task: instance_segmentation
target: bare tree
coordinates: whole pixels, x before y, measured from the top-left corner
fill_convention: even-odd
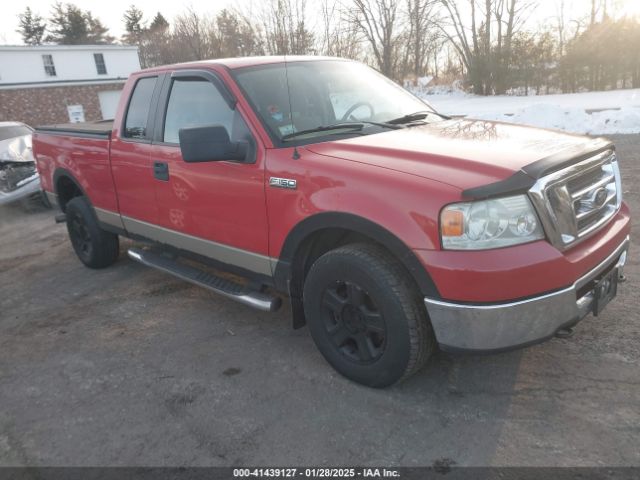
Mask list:
[[[528,15],[536,3],[534,0],[494,0],[493,11],[497,29],[496,36],[496,43],[495,52],[492,59],[494,64],[490,66],[493,70],[494,82],[493,86],[495,93],[500,94],[505,93],[509,80],[508,78],[510,65],[516,60],[513,55],[512,49],[512,45],[515,33],[519,31]]]
[[[175,46],[179,61],[189,61],[206,59],[214,57],[213,39],[211,33],[212,27],[212,23],[209,17],[198,13],[193,8],[188,8],[186,12],[176,17],[173,22],[173,30],[171,39]]]
[[[470,9],[471,17],[471,25],[469,29],[461,14],[459,4],[461,0],[441,0],[447,20],[436,24],[441,31],[449,41],[456,51],[466,70],[469,80],[473,87],[474,93],[479,94],[484,94],[485,90],[484,85],[479,40],[480,33],[477,28],[476,21],[476,0],[466,0],[467,5]]]
[[[411,64],[411,69],[415,80],[425,72],[425,65],[427,62],[428,56],[433,50],[434,46],[438,44],[438,35],[433,26],[438,20],[435,16],[435,12],[437,4],[437,0],[406,0],[407,4],[406,9],[409,27],[408,36],[409,41],[406,50],[408,59]]]
[[[140,37],[141,58],[145,66],[200,59],[265,54],[298,54],[317,53],[363,60],[372,64],[389,77],[403,81],[433,73],[441,73],[453,80],[464,74],[476,94],[506,93],[511,89],[541,92],[555,86],[567,91],[636,87],[640,86],[640,22],[631,18],[610,18],[605,14],[617,5],[614,0],[596,0],[592,3],[581,3],[583,10],[573,8],[579,0],[556,0],[556,22],[529,32],[524,21],[538,0],[322,0],[318,10],[318,25],[309,25],[306,0],[265,0],[261,8],[249,9],[244,13],[234,9],[223,10],[215,15],[205,15],[190,9],[168,22],[159,13],[151,23],[142,22],[142,13],[131,6],[125,18],[128,33]],[[590,6],[595,8],[595,25],[590,25]]]
[[[264,31],[266,50],[270,53],[276,55],[296,55],[312,53],[313,48],[314,36],[307,23],[307,7],[306,0],[268,0],[259,16]]]
[[[440,0],[446,13],[447,22],[438,24],[441,30],[454,46],[464,65],[475,93],[479,94],[504,93],[508,81],[509,67],[512,57],[511,48],[514,35],[521,29],[528,14],[536,4],[537,0],[464,0],[464,6],[470,10],[470,22],[461,13],[462,0]]]
[[[566,0],[557,0],[556,7],[556,19],[557,25],[556,25],[558,40],[558,51],[560,55],[564,54],[565,47],[566,23]]]
[[[396,74],[396,68],[398,57],[397,52],[399,40],[399,0],[353,0],[353,7],[347,12],[349,20],[355,25],[365,38],[371,49],[378,69],[386,76],[394,78]]]
[[[233,57],[255,55],[264,55],[263,40],[259,28],[248,19],[238,12],[224,9],[216,17],[217,45],[216,54],[221,57]]]
[[[340,0],[323,0],[320,7],[320,11],[322,23],[321,28],[321,35],[318,40],[318,51],[325,55],[355,59],[361,58],[363,54],[362,49],[362,41],[360,31],[354,23],[349,21],[348,14],[345,10]]]

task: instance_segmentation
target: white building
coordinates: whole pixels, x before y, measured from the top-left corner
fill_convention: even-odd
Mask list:
[[[115,45],[44,45],[40,46],[0,46],[0,120],[15,120],[34,125],[83,120],[89,121],[113,118],[124,82],[131,73],[140,69],[138,47]]]

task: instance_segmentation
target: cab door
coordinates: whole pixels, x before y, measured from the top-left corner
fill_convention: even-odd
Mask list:
[[[132,233],[143,235],[140,221],[153,224],[157,222],[158,212],[156,201],[155,184],[152,170],[151,155],[155,108],[161,88],[162,76],[154,75],[140,77],[135,81],[131,92],[123,92],[123,95],[130,95],[124,108],[122,125],[115,126],[110,145],[110,160],[114,184],[117,194],[119,210],[125,228]]]
[[[162,241],[240,268],[271,276],[271,269],[268,254],[268,230],[265,200],[264,154],[238,107],[237,102],[219,77],[210,71],[174,71],[167,80],[161,94],[157,118],[163,119],[156,129],[152,150],[152,160],[155,176],[154,181],[158,211],[158,223],[164,230],[159,233]],[[232,140],[249,142],[251,153],[245,161],[213,161],[187,164],[182,157],[179,144],[180,128],[222,124]]]

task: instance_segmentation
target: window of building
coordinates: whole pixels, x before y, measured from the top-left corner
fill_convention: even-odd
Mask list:
[[[94,59],[97,71],[97,74],[102,75],[107,74],[107,72],[103,54],[101,53],[94,53]]]
[[[56,70],[53,61],[52,55],[48,54],[47,54],[42,55],[42,56],[45,72],[47,76],[55,77],[56,75]]]
[[[147,123],[151,104],[151,100],[156,83],[157,77],[148,77],[138,80],[130,100],[126,116],[125,125],[124,137],[141,139],[146,137]]]

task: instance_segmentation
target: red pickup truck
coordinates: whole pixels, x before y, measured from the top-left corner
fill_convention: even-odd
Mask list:
[[[357,382],[376,387],[388,386],[417,372],[436,348],[457,351],[498,351],[530,345],[570,331],[572,326],[591,312],[596,316],[617,293],[629,243],[630,213],[622,198],[619,167],[613,145],[609,141],[495,122],[448,118],[373,70],[354,61],[314,57],[263,57],[206,61],[153,68],[133,74],[126,83],[114,122],[40,127],[34,135],[34,150],[44,191],[62,210],[73,247],[83,264],[96,269],[112,265],[119,257],[119,235],[143,241],[144,247],[128,249],[129,257],[262,310],[274,310],[280,305],[279,291],[290,298],[294,328],[307,324],[318,349],[338,372]]]

